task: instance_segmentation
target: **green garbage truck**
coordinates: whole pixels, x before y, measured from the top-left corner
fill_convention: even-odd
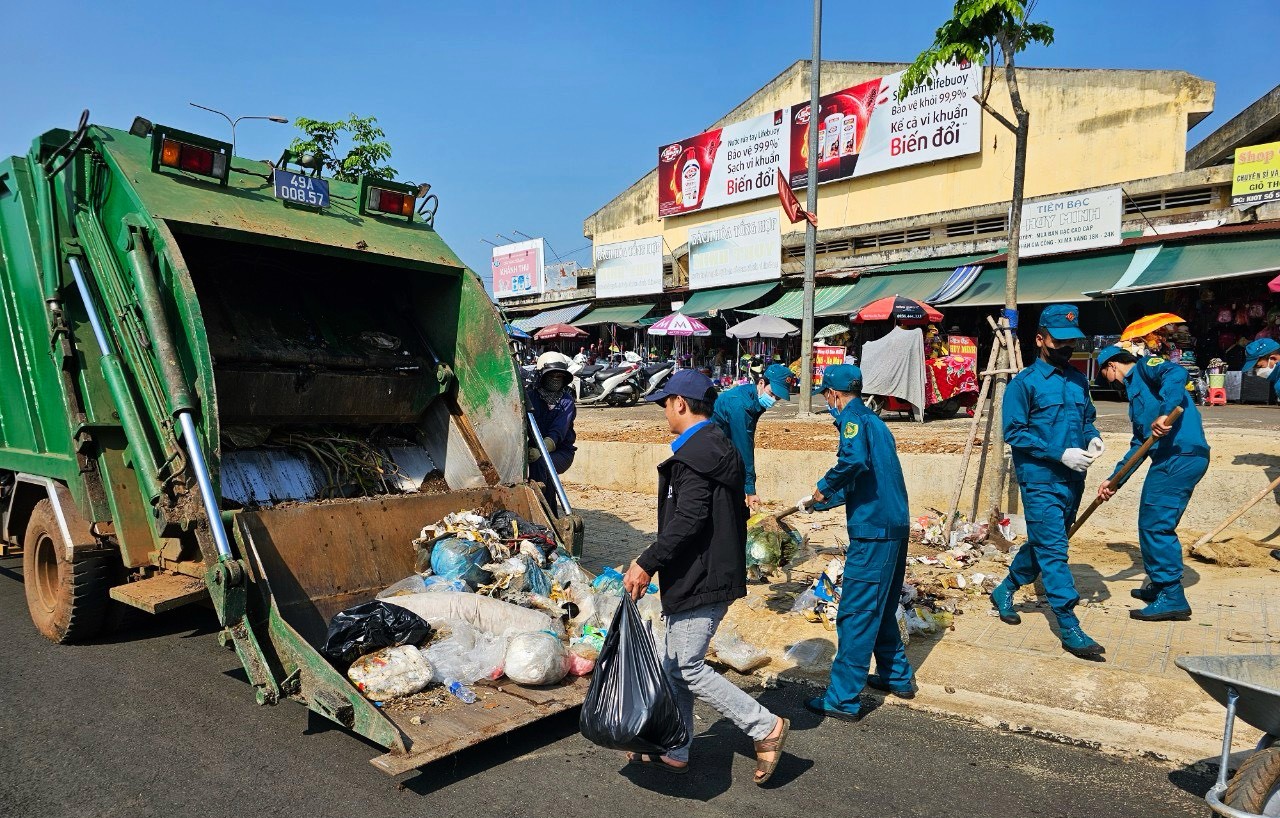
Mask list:
[[[86,111],[77,128],[42,133],[26,155],[0,160],[0,556],[22,556],[26,598],[36,629],[56,643],[90,640],[135,608],[154,613],[195,601],[211,602],[221,626],[220,643],[236,652],[260,705],[291,699],[386,748],[372,763],[390,773],[402,772],[582,702],[582,680],[540,690],[505,684],[480,705],[420,716],[375,707],[319,654],[330,618],[414,571],[413,541],[422,527],[460,509],[507,510],[552,529],[563,547],[580,550],[582,527],[569,508],[552,509],[528,480],[524,393],[499,314],[480,283],[433,229],[438,199],[420,188],[367,177],[357,184],[322,178],[291,161],[257,162],[234,156],[230,144],[137,118],[128,131],[90,125]]]

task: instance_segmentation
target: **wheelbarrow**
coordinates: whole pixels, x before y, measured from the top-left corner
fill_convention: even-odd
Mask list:
[[[1189,656],[1176,659],[1176,664],[1189,674],[1201,688],[1226,708],[1221,762],[1217,782],[1204,797],[1214,813],[1229,818],[1258,818],[1262,816],[1280,816],[1280,746],[1275,746],[1280,734],[1280,656],[1260,655],[1236,656]],[[1253,752],[1228,782],[1229,763],[1236,717],[1265,733]]]

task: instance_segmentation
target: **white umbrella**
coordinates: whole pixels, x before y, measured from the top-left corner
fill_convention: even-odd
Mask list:
[[[681,313],[677,312],[663,318],[652,325],[647,330],[648,334],[663,336],[678,336],[683,337],[694,336],[705,337],[711,334],[709,328],[699,320],[685,316]]]
[[[726,331],[727,336],[737,339],[768,338],[777,339],[797,334],[801,331],[786,320],[777,317],[766,315],[759,315],[735,325]]]

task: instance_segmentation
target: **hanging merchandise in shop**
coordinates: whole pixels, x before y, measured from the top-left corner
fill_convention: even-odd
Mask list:
[[[659,236],[628,241],[595,245],[593,255],[597,298],[610,298],[661,293],[663,289],[663,239]]]

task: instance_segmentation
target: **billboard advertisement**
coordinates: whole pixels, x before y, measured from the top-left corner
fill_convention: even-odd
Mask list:
[[[1280,141],[1237,149],[1234,155],[1232,193],[1232,206],[1246,207],[1266,202],[1280,201]]]
[[[1059,197],[1026,203],[1023,208],[1019,246],[1020,256],[1025,257],[1119,245],[1122,241],[1121,226],[1123,208],[1121,189],[1114,189]]]
[[[565,261],[546,265],[543,269],[544,273],[545,288],[546,292],[573,290],[577,288],[579,265],[574,261]]]
[[[896,98],[903,73],[877,78],[821,97],[818,116],[812,117],[808,101],[741,122],[733,123],[659,148],[658,175],[658,216],[664,218],[776,194],[776,169],[781,168],[794,189],[806,186],[810,126],[819,127],[819,183],[841,180],[976,153],[981,151],[982,111],[973,97],[980,92],[981,68],[976,66],[941,66],[929,80],[899,103]]]
[[[541,238],[495,247],[492,251],[492,266],[493,294],[496,299],[541,294],[544,290],[543,274],[544,262],[544,243]]]
[[[717,287],[777,279],[781,278],[781,219],[777,209],[715,222],[690,228],[688,234],[689,258],[689,289]]]
[[[614,243],[595,245],[593,255],[597,298],[606,298],[661,293],[663,289],[663,241],[661,236]]]

